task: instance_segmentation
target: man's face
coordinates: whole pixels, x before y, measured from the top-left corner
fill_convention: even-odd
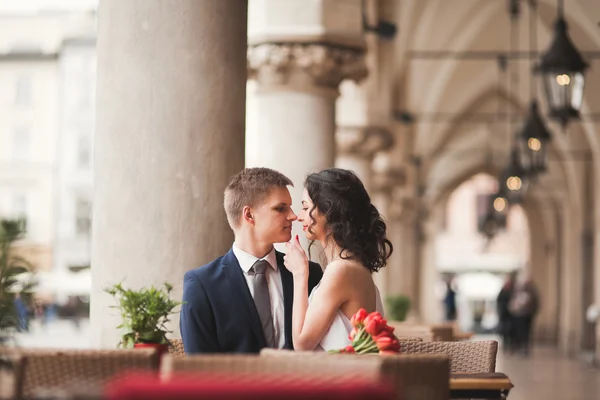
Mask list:
[[[254,220],[254,232],[258,240],[268,243],[282,243],[291,240],[292,223],[298,218],[291,209],[292,200],[288,188],[273,188],[265,200],[253,210]]]

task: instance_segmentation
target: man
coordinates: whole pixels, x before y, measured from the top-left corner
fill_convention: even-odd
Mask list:
[[[502,337],[503,349],[507,352],[511,352],[514,350],[515,342],[515,329],[514,318],[510,311],[509,307],[510,301],[513,295],[516,277],[515,273],[511,273],[507,278],[502,288],[497,297],[497,302],[496,300],[498,319],[499,317],[498,328]]]
[[[184,279],[183,303],[181,311],[180,327],[185,353],[258,353],[264,347],[293,349],[292,330],[293,276],[284,266],[283,254],[275,251],[273,244],[290,241],[292,224],[297,218],[291,208],[292,200],[287,186],[293,183],[279,172],[266,168],[248,168],[235,175],[225,190],[224,205],[228,221],[235,235],[235,242],[228,253],[204,266],[186,273]],[[309,292],[321,280],[322,272],[318,264],[310,263]]]
[[[509,303],[509,307],[515,326],[515,350],[520,351],[523,355],[528,356],[530,352],[530,340],[533,320],[539,308],[539,296],[536,288],[533,282],[525,273],[517,283],[513,292]]]

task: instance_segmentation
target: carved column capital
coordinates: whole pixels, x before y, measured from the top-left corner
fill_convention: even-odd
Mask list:
[[[428,212],[426,208],[418,198],[406,196],[397,200],[396,215],[397,219],[405,223],[411,224],[427,219],[428,215]]]
[[[376,153],[389,148],[393,145],[394,141],[392,133],[388,130],[384,128],[375,126],[369,126],[365,127],[355,126],[346,127],[342,126],[337,128],[336,137],[336,142],[338,154],[346,154],[355,155],[367,159],[371,159]]]
[[[262,85],[280,85],[293,86],[300,89],[314,87],[337,90],[338,86],[342,80],[347,79],[358,81],[367,76],[367,69],[365,61],[365,49],[320,43],[263,43],[249,46],[247,54],[248,78],[255,79]]]
[[[398,187],[404,184],[405,180],[405,175],[404,170],[400,168],[391,167],[383,171],[379,171],[374,173],[373,178],[373,187],[374,191],[383,192],[391,196],[394,188]]]

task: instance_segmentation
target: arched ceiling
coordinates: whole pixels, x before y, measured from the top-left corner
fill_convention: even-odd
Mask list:
[[[528,107],[530,96],[531,63],[525,60],[511,63],[514,72],[518,67],[518,83],[514,76],[509,89],[505,79],[499,81],[500,73],[496,60],[460,60],[454,59],[408,60],[407,51],[441,50],[464,51],[501,50],[507,52],[509,45],[509,20],[506,0],[406,0],[401,3],[397,16],[401,27],[396,49],[396,82],[403,85],[393,89],[397,96],[396,108],[419,114],[436,113],[448,113],[457,117],[444,123],[416,122],[410,130],[411,140],[402,143],[413,143],[410,153],[421,155],[424,160],[423,171],[428,202],[434,203],[447,192],[475,173],[485,171],[496,174],[506,165],[511,136],[508,128],[501,123],[481,124],[466,123],[464,119],[471,113],[493,113],[500,107],[508,107],[523,114]],[[573,150],[585,149],[592,152],[596,169],[600,169],[600,143],[597,136],[597,123],[588,122],[570,124],[568,133],[564,136],[556,124],[547,123],[553,134],[549,171],[536,185],[536,194],[547,193],[555,202],[565,200],[574,205],[579,204],[580,180],[571,158]],[[600,8],[595,0],[566,0],[566,13],[572,39],[581,51],[600,51]],[[537,32],[539,50],[545,50],[551,39],[553,22],[556,15],[556,0],[539,0]],[[600,59],[593,61],[587,76],[583,113],[600,112]],[[521,0],[522,10],[519,25],[519,49],[529,50],[529,9],[527,0]],[[540,89],[538,95],[544,114],[545,106]],[[492,163],[487,158],[490,153],[494,155]]]

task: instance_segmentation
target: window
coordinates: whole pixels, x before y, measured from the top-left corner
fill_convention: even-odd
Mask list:
[[[90,137],[86,135],[81,135],[81,133],[78,137],[77,150],[77,166],[80,168],[88,168],[91,163],[91,154]]]
[[[76,208],[75,212],[76,220],[76,233],[79,235],[89,235],[91,230],[91,204],[89,200],[80,198],[76,202]]]
[[[19,126],[14,128],[13,135],[13,160],[27,160],[30,156],[31,135],[29,127],[25,126]]]
[[[32,102],[32,82],[31,75],[27,74],[22,74],[17,77],[16,83],[15,98],[15,103],[17,106],[24,107],[30,106]]]

